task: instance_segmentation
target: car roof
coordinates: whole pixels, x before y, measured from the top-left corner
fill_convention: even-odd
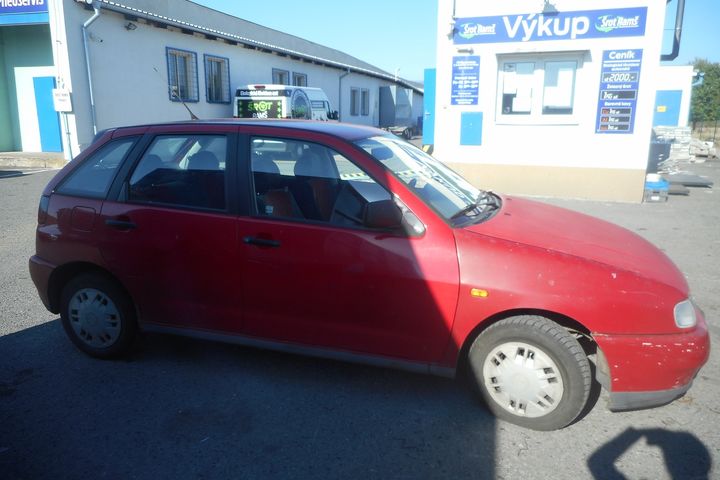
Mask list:
[[[278,119],[214,119],[210,120],[195,120],[172,122],[167,122],[151,124],[120,127],[115,130],[122,130],[128,128],[191,125],[200,127],[218,125],[233,125],[255,127],[270,127],[327,134],[348,140],[355,140],[379,135],[386,136],[390,134],[386,131],[367,126],[345,123],[308,120]]]

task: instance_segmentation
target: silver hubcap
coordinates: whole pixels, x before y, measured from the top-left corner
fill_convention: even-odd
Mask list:
[[[110,298],[101,291],[90,288],[80,290],[74,294],[69,303],[69,319],[72,327],[77,336],[89,346],[99,348],[111,346],[119,337],[121,328],[120,313]]]
[[[483,367],[483,376],[485,387],[494,401],[504,409],[515,415],[534,418],[549,414],[557,407],[564,393],[563,381],[556,363],[542,350],[535,346],[522,342],[508,342],[495,347],[486,358]]]

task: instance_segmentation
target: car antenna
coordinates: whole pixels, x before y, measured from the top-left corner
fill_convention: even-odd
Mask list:
[[[168,87],[171,98],[176,100],[182,103],[182,104],[188,112],[190,114],[191,120],[199,120],[199,117],[196,116],[184,101],[177,93],[177,86],[173,85],[169,85]],[[159,76],[160,74],[156,67],[153,67],[153,69]]]

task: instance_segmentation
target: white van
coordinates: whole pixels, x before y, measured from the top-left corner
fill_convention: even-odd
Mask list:
[[[289,118],[308,119],[324,121],[338,119],[338,111],[331,111],[329,101],[323,90],[319,88],[293,86],[273,84],[256,84],[237,87],[233,109],[233,116],[237,118]]]

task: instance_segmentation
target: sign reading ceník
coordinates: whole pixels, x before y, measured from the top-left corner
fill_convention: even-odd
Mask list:
[[[645,34],[647,7],[561,12],[550,14],[529,14],[460,18],[456,19],[453,39],[454,44],[469,44],[587,39],[599,38],[641,36]]]
[[[642,49],[630,49],[628,50],[610,50],[604,51],[601,71],[600,88],[595,133],[603,133],[628,134],[633,133],[642,57]]]
[[[48,12],[47,0],[0,0],[0,15],[11,14],[39,13]]]

